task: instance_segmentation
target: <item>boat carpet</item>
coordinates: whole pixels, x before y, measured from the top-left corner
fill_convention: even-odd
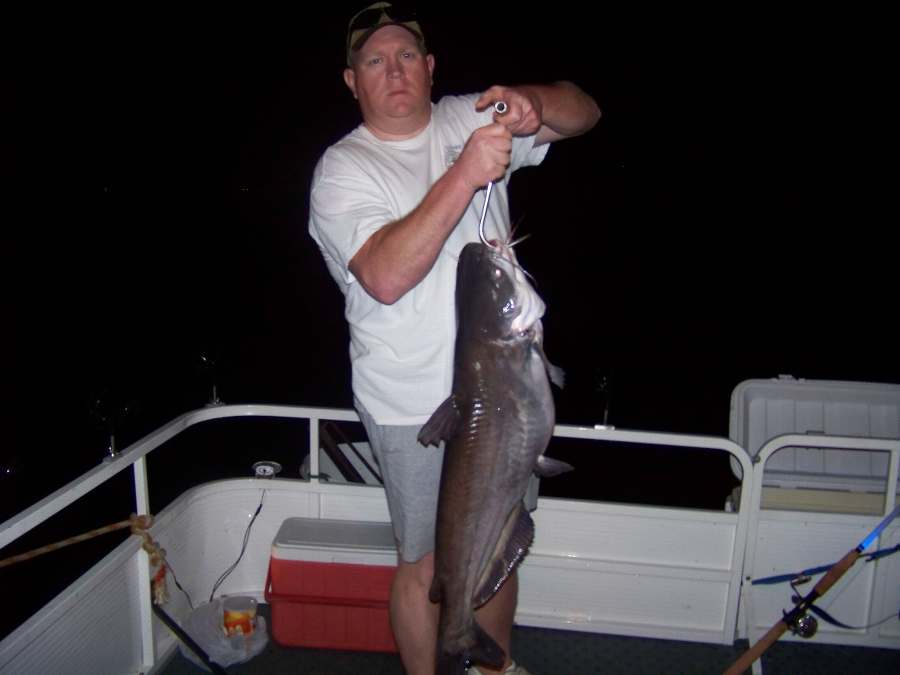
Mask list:
[[[516,626],[513,633],[513,656],[534,675],[714,675],[722,672],[747,649],[747,640],[739,640],[732,646],[666,640],[662,640]],[[399,657],[393,654],[279,647],[270,640],[264,651],[249,661],[227,667],[228,675],[251,675],[293,673],[308,675],[405,675]],[[856,673],[895,675],[900,671],[900,651],[891,650],[781,641],[772,646],[763,657],[763,675],[820,675]],[[177,649],[175,655],[159,672],[165,675],[193,675],[208,672],[183,657]],[[260,605],[260,611],[270,626],[269,605]]]

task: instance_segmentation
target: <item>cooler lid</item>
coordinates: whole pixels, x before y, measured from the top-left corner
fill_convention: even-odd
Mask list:
[[[797,379],[782,374],[779,378],[746,380],[737,385],[732,393],[728,436],[755,458],[762,446],[774,437],[787,433],[840,435],[879,438],[900,438],[900,385],[883,383]]]
[[[273,546],[277,548],[290,549],[312,547],[371,552],[375,551],[394,552],[396,548],[392,527],[389,523],[294,517],[284,520],[276,536]]]
[[[754,459],[768,441],[783,434],[799,434],[862,437],[891,439],[900,438],[900,384],[796,379],[782,374],[779,378],[746,380],[736,386],[731,397],[729,436]],[[810,446],[784,448],[772,456],[765,466],[764,485],[773,487],[861,491],[882,491],[888,468],[888,456],[886,452],[827,448]],[[731,468],[736,477],[741,475],[740,464],[731,457]]]

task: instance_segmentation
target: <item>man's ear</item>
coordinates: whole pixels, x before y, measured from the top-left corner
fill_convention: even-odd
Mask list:
[[[356,100],[357,96],[355,78],[355,74],[352,68],[346,68],[343,72],[343,76],[345,84],[349,88],[352,93]]]

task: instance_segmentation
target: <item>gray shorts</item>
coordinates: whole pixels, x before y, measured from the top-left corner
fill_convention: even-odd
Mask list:
[[[421,425],[378,425],[359,401],[355,400],[355,406],[367,433],[372,451],[382,475],[399,556],[404,562],[415,562],[435,549],[436,516],[441,472],[445,443],[441,443],[439,447],[421,445],[417,439]],[[536,509],[540,482],[533,474],[524,497],[525,506],[530,512]]]
[[[383,480],[399,556],[404,562],[415,562],[434,550],[436,516],[444,443],[439,448],[422,446],[416,438],[422,426],[378,425],[357,399],[355,406],[365,427],[374,456],[379,465]]]

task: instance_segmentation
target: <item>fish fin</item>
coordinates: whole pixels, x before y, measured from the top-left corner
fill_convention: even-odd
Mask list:
[[[535,344],[548,375],[551,382],[561,389],[563,389],[565,384],[565,372],[562,368],[551,363],[544,352],[542,345],[542,328],[536,330],[537,338]]]
[[[465,675],[468,669],[468,660],[464,654],[451,654],[440,651],[440,644],[435,671],[436,675]]]
[[[460,415],[456,405],[455,397],[451,395],[437,408],[431,417],[422,427],[417,437],[420,444],[425,446],[432,445],[437,446],[442,440],[446,441],[455,433],[460,421]]]
[[[440,642],[438,645],[437,654],[436,675],[464,675],[468,667],[471,663],[483,664],[499,670],[504,664],[506,655],[504,651],[489,634],[480,627],[477,622],[473,622],[474,641],[468,652],[451,653],[444,651]]]
[[[548,374],[551,382],[561,389],[563,389],[565,385],[565,373],[563,369],[550,363],[549,361],[545,361]]]
[[[486,665],[496,669],[500,668],[504,665],[506,655],[504,651],[488,633],[482,629],[477,622],[473,622],[476,639],[475,645],[471,649],[469,655],[469,661]]]
[[[433,578],[428,595],[430,602],[435,603],[441,603],[443,599],[443,588],[436,574]]]
[[[534,473],[540,477],[552,477],[570,471],[574,470],[574,467],[567,463],[562,461],[550,458],[542,454],[538,458],[534,471]]]
[[[534,538],[535,527],[531,517],[521,504],[510,514],[509,519],[503,529],[491,562],[480,580],[477,591],[473,598],[473,607],[478,608],[485,604],[497,592],[526,554]]]

